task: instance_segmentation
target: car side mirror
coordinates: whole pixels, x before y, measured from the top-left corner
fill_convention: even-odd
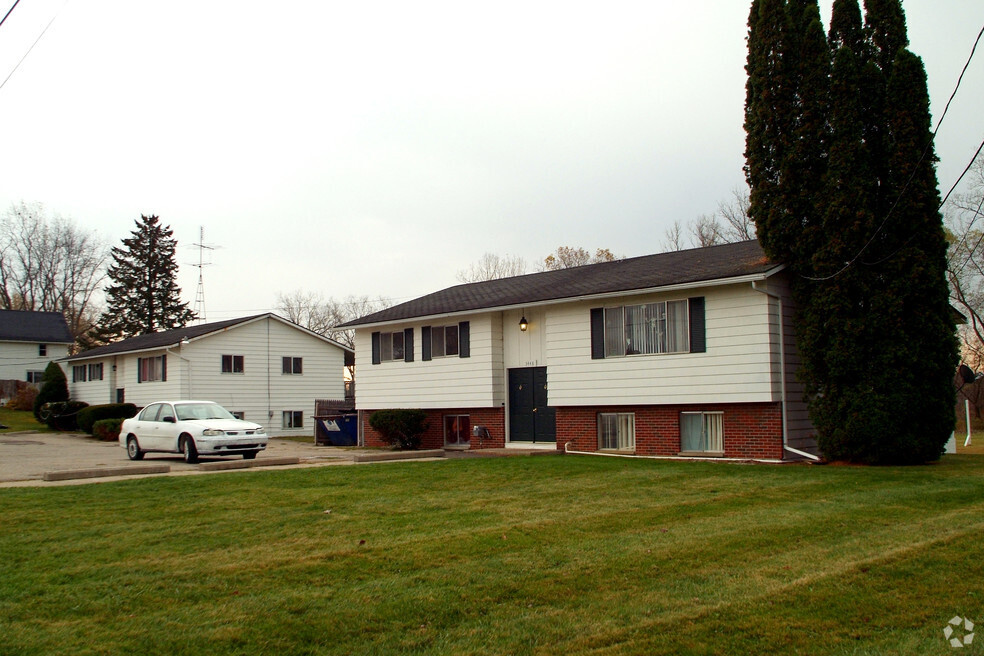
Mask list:
[[[163,418],[162,417],[162,421],[166,423],[176,423],[176,419],[172,416],[168,416]]]

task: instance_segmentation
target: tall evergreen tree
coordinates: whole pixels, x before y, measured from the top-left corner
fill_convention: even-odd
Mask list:
[[[180,289],[176,282],[177,264],[175,260],[176,242],[170,227],[161,225],[159,217],[142,215],[130,237],[122,240],[123,247],[112,248],[113,263],[107,272],[112,284],[106,289],[108,306],[100,321],[100,331],[106,337],[123,338],[179,328],[196,318],[194,314],[180,299]]]
[[[805,0],[755,0],[750,18],[746,120],[746,174],[751,190],[751,215],[766,254],[787,264],[794,276],[793,293],[798,307],[796,329],[803,361],[802,373],[821,450],[827,458],[872,463],[921,463],[938,458],[954,424],[952,375],[956,364],[956,347],[945,278],[946,247],[940,214],[925,73],[920,60],[908,50],[904,15],[899,0],[866,0],[863,28],[858,0],[835,0],[825,56],[829,67],[824,81],[821,64],[810,65],[809,44],[816,43],[812,3]],[[772,111],[794,110],[789,121],[767,118],[772,97],[782,100]],[[805,170],[820,176],[819,186],[808,186]]]

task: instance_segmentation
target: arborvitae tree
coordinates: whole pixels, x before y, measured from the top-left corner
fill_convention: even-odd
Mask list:
[[[33,411],[35,418],[41,421],[40,410],[43,405],[48,403],[69,401],[69,392],[67,384],[67,379],[60,365],[55,362],[49,362],[42,376],[42,384],[34,402]]]
[[[102,335],[118,338],[158,332],[182,327],[195,318],[194,313],[180,299],[180,289],[176,282],[177,264],[175,260],[176,242],[169,226],[162,226],[157,215],[141,216],[131,237],[122,240],[123,248],[115,247],[111,250],[114,262],[107,272],[112,284],[107,289],[107,309],[99,322]]]
[[[746,97],[744,126],[746,131],[745,172],[750,189],[750,216],[757,227],[758,237],[767,254],[781,261],[789,261],[799,235],[794,222],[790,220],[788,209],[781,199],[781,166],[786,160],[787,142],[791,135],[795,91],[792,83],[791,58],[786,56],[790,29],[785,0],[754,0],[749,15]]]
[[[749,22],[746,171],[751,191],[751,214],[766,254],[789,265],[798,310],[796,328],[803,361],[802,373],[821,450],[827,458],[870,463],[917,463],[937,459],[954,425],[952,378],[957,357],[945,277],[946,244],[941,222],[925,76],[921,61],[906,49],[905,19],[899,0],[867,0],[864,29],[857,0],[835,0],[828,39],[829,84],[817,83],[813,118],[807,121],[810,91],[802,82],[821,67],[808,68],[813,9],[807,0],[755,0]],[[822,172],[821,192],[803,186],[803,171]],[[791,123],[767,118],[771,98],[780,100],[771,112],[793,110]],[[792,76],[774,76],[775,70],[796,71]],[[804,194],[783,187],[793,180]],[[811,216],[806,200],[819,209]],[[790,89],[795,89],[795,101],[788,102]]]
[[[816,0],[754,0],[749,21],[745,123],[746,133],[746,176],[751,190],[750,213],[755,225],[767,228],[757,234],[767,254],[796,267],[802,255],[813,251],[814,235],[820,219],[815,198],[820,193],[826,161],[824,137],[826,117],[829,55]]]

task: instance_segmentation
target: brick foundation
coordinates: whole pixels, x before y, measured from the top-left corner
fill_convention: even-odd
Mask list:
[[[704,405],[567,407],[557,408],[557,423],[558,449],[563,449],[566,442],[570,442],[570,449],[577,451],[598,451],[598,412],[630,412],[635,414],[636,455],[675,456],[680,453],[680,413],[686,411],[723,412],[724,430],[724,457],[735,458],[779,459],[783,458],[781,411],[780,404],[724,404]]]
[[[485,426],[489,432],[490,438],[471,437],[471,449],[486,448],[503,448],[505,444],[505,419],[504,408],[451,408],[436,410],[424,410],[428,416],[428,429],[422,437],[421,449],[438,449],[444,447],[443,416],[448,415],[469,415],[470,426]],[[368,418],[372,411],[363,411],[363,425],[365,445],[369,447],[384,447],[389,446],[369,424]]]
[[[557,449],[562,451],[566,442],[574,451],[598,451],[598,412],[630,412],[635,414],[636,455],[677,456],[680,452],[680,413],[687,411],[723,412],[724,430],[724,458],[783,459],[782,439],[781,406],[777,403],[721,404],[699,405],[556,407]],[[503,408],[449,408],[437,410],[424,410],[428,415],[428,429],[422,439],[421,448],[430,449],[444,447],[443,420],[444,415],[469,415],[470,426],[483,425],[489,430],[490,439],[471,438],[471,449],[505,447],[505,412]],[[372,411],[363,411],[365,445],[371,447],[388,446],[367,421]]]

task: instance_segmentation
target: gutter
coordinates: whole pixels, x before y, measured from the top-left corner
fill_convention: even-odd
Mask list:
[[[778,303],[780,376],[780,383],[782,422],[782,442],[784,451],[819,462],[821,459],[817,456],[804,451],[793,448],[788,445],[787,386],[786,373],[783,301],[781,296],[775,293],[756,286],[757,281],[753,280],[751,284],[752,290],[763,294],[770,298],[776,299]]]
[[[177,356],[180,359],[187,363],[188,390],[188,394],[186,398],[195,398],[192,389],[192,383],[193,379],[192,374],[192,361],[179,353],[172,352],[168,346],[164,348],[165,353]],[[179,349],[181,345],[186,342],[182,342],[177,345]]]

